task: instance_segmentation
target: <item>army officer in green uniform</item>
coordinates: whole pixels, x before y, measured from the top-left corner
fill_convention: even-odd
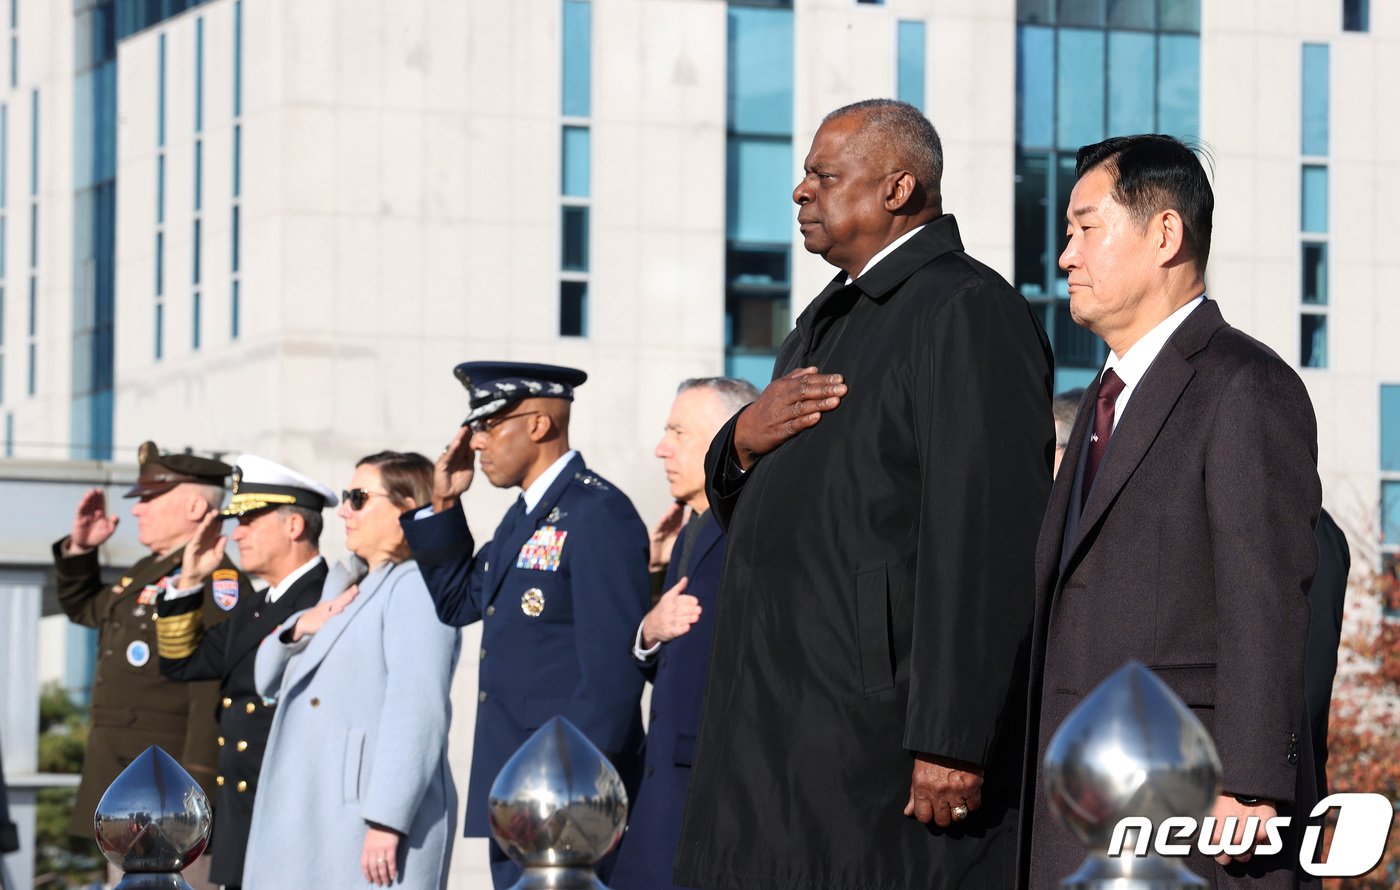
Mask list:
[[[54,545],[58,599],[72,621],[99,630],[98,655],[91,696],[91,729],[77,799],[70,821],[70,834],[92,839],[96,805],[108,786],[129,762],[154,743],[176,758],[214,799],[219,682],[180,683],[162,677],[156,649],[156,599],[181,568],[184,547],[207,514],[220,508],[230,467],[223,462],[187,454],[161,454],[152,441],[141,445],[139,479],[124,497],[137,499],[131,511],[138,524],[140,543],[152,551],[128,570],[114,586],[103,582],[97,551],[113,534],[120,519],[107,513],[102,489],[88,490],[79,503],[71,533]],[[202,606],[207,626],[221,622],[252,594],[247,579],[240,573],[210,588]],[[235,569],[227,559],[221,569]]]

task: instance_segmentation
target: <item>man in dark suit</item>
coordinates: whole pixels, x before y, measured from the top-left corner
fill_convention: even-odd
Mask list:
[[[652,534],[652,569],[664,573],[664,592],[639,627],[631,654],[653,686],[643,779],[630,812],[630,820],[609,885],[617,890],[657,890],[673,886],[671,879],[702,710],[725,547],[723,534],[711,514],[705,488],[704,455],[715,434],[728,419],[758,396],[757,390],[746,381],[720,377],[686,380],[680,385],[655,454],[662,459],[674,502]],[[690,518],[681,524],[686,510]]]
[[[1087,388],[1050,501],[1038,544],[1036,617],[1031,659],[1031,711],[1021,876],[1033,889],[1051,888],[1075,869],[1087,851],[1051,813],[1038,771],[1051,735],[1067,714],[1102,680],[1130,658],[1143,662],[1172,687],[1212,733],[1224,769],[1215,817],[1237,816],[1240,841],[1245,817],[1306,813],[1314,794],[1303,680],[1309,605],[1306,595],[1318,557],[1312,529],[1320,508],[1315,417],[1298,374],[1268,348],[1226,324],[1216,304],[1203,295],[1214,199],[1205,172],[1192,151],[1168,136],[1119,137],[1081,149],[1067,213],[1068,242],[1059,263],[1067,272],[1074,321],[1102,337],[1111,351],[1101,375]],[[1269,857],[1220,855],[1218,865],[1195,853],[1188,864],[1217,886],[1294,886],[1298,861],[1296,846]]]
[[[1318,564],[1313,583],[1309,591],[1310,619],[1305,662],[1305,678],[1316,783],[1319,796],[1326,796],[1328,787],[1327,773],[1329,719],[1333,682],[1336,674],[1351,556],[1346,536],[1325,508],[1320,514],[1315,531],[1318,545]]]
[[[488,837],[487,798],[498,771],[531,733],[556,714],[566,717],[612,760],[632,795],[640,775],[643,735],[639,700],[645,681],[627,656],[632,637],[650,604],[647,530],[628,498],[588,468],[568,440],[573,389],[587,379],[583,371],[548,365],[500,362],[460,364],[454,372],[470,394],[471,412],[437,462],[432,508],[405,514],[401,524],[443,622],[456,627],[483,620],[477,714],[465,828],[467,837]],[[459,503],[473,481],[475,453],[490,483],[499,488],[521,487],[521,497],[499,525],[492,540],[478,550]],[[493,842],[490,847],[493,882],[498,889],[517,881],[520,870]]]
[[[328,569],[318,550],[323,523],[322,511],[339,503],[332,489],[287,467],[253,455],[242,455],[234,469],[233,497],[220,514],[208,516],[184,552],[182,574],[159,601],[158,640],[162,674],[178,681],[220,681],[218,805],[212,841],[211,880],[227,887],[241,887],[245,851],[261,765],[275,708],[256,693],[254,668],[259,643],[289,616],[318,603]],[[219,519],[237,516],[238,524],[232,533],[244,571],[270,585],[226,622],[207,629],[197,605],[207,585],[215,598],[228,595],[232,574],[220,565],[227,540],[219,534]]]
[[[59,603],[73,622],[98,629],[98,652],[91,699],[91,727],[78,794],[69,824],[70,834],[92,840],[96,804],[119,773],[151,744],[160,745],[187,769],[211,798],[215,795],[218,683],[177,684],[162,675],[156,651],[156,601],[160,593],[181,571],[184,548],[205,518],[218,512],[231,468],[223,462],[190,454],[162,453],[152,441],[139,448],[140,471],[137,482],[124,496],[137,499],[130,511],[138,523],[140,543],[152,551],[126,571],[119,583],[110,586],[103,581],[98,550],[115,532],[120,517],[106,513],[105,495],[99,487],[86,492],[78,506],[70,534],[53,545]],[[199,599],[206,626],[224,621],[252,592],[246,578],[226,559],[220,569],[233,573],[229,582]],[[186,873],[187,881],[202,887],[209,857],[201,857]]]
[[[674,875],[680,885],[730,890],[859,887],[869,890],[1006,887],[1012,882],[1024,728],[1025,659],[1032,609],[1033,551],[1049,485],[1052,438],[1049,346],[1026,301],[1000,276],[964,252],[955,221],[941,207],[942,148],[937,133],[918,108],[890,100],[870,100],[836,110],[818,128],[793,197],[805,246],[841,271],[800,317],[777,356],[772,383],[719,432],[707,456],[708,501],[725,531],[728,549],[705,707]]]

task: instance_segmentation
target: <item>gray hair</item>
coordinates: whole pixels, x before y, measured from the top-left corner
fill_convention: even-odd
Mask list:
[[[719,376],[720,377],[692,378],[686,379],[678,386],[677,395],[692,389],[709,389],[718,395],[725,410],[732,415],[756,399],[759,394],[757,388],[751,383],[745,380]]]
[[[324,527],[324,520],[322,511],[294,504],[280,505],[276,511],[284,515],[294,514],[302,517],[304,522],[304,536],[306,540],[312,547],[319,548],[319,539]]]
[[[932,193],[938,194],[943,170],[943,153],[940,139],[930,120],[916,107],[908,103],[892,99],[867,99],[838,108],[823,119],[824,123],[858,114],[864,118],[857,145],[863,154],[880,154],[907,168],[924,188]]]
[[[208,505],[210,509],[216,511],[220,509],[224,501],[225,489],[219,485],[196,483],[192,483],[194,490]]]

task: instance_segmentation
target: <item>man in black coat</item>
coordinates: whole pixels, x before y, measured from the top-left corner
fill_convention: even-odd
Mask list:
[[[805,246],[842,270],[799,319],[777,357],[774,381],[720,432],[707,455],[709,501],[729,541],[709,684],[675,875],[678,884],[706,888],[998,888],[1012,882],[1035,540],[1048,491],[1052,451],[1051,358],[1043,332],[1026,302],[1004,279],[963,252],[956,223],[940,207],[941,145],[927,118],[906,103],[875,99],[836,110],[819,127],[793,195]]]
[[[652,570],[664,573],[664,592],[639,627],[631,653],[653,688],[645,754],[645,769],[609,885],[616,890],[662,890],[673,885],[671,880],[703,706],[725,549],[724,536],[709,509],[705,488],[704,455],[716,432],[729,418],[759,395],[747,381],[720,377],[685,380],[680,386],[655,455],[662,458],[674,502],[652,533]]]
[[[181,577],[159,601],[158,639],[162,673],[176,681],[220,681],[218,802],[212,842],[211,880],[227,887],[241,886],[245,852],[260,768],[275,709],[257,694],[253,672],[259,643],[288,617],[318,603],[328,571],[317,544],[323,526],[322,511],[339,503],[332,489],[293,470],[252,455],[241,456],[235,469],[233,496],[220,516],[211,515],[185,550]],[[238,517],[238,524],[232,533],[244,571],[270,585],[224,623],[206,629],[197,603],[204,588],[210,585],[215,598],[228,591],[229,573],[219,567],[227,540],[218,533],[220,517]]]

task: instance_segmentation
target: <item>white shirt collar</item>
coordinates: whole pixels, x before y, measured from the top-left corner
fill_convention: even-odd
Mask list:
[[[578,454],[576,450],[571,449],[559,458],[536,479],[523,493],[527,514],[533,511],[549,488],[562,472],[567,463]]]
[[[1133,392],[1172,334],[1205,299],[1204,293],[1180,307],[1145,334],[1120,357],[1111,350],[1103,370],[1112,369],[1124,383],[1124,389],[1115,402],[1115,428]]]
[[[889,255],[924,228],[926,224],[914,228],[887,245],[869,260],[861,272],[861,276],[867,274],[876,264]],[[855,279],[848,275],[845,283],[849,286]]]
[[[299,579],[322,562],[323,558],[317,555],[287,575],[279,584],[269,587],[266,594],[267,603],[274,603]]]

